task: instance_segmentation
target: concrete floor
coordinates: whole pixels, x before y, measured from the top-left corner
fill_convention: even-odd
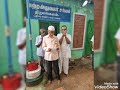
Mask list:
[[[31,87],[26,87],[26,90],[62,90],[62,89],[57,89],[61,87],[64,89],[63,90],[94,90],[94,72],[91,67],[91,61],[92,61],[90,57],[86,58],[84,58],[76,60],[70,62],[69,75],[67,78],[62,72],[61,77],[61,81],[60,85],[57,84],[57,80],[55,78],[52,83],[52,84],[46,87],[44,86],[47,81],[47,77],[46,79],[45,75],[43,81],[39,84],[35,86]],[[25,86],[25,84],[24,84],[17,90],[25,90],[23,89]],[[54,74],[53,76],[55,76]],[[1,88],[0,90],[2,90]]]
[[[106,83],[111,83],[112,86],[117,86],[117,77],[116,79],[117,74],[116,76],[117,70],[116,68],[117,64],[115,63],[111,64],[107,64],[100,67],[96,70],[95,71],[94,83],[96,87],[98,85],[106,86],[105,82]],[[109,90],[107,89],[97,89],[97,88],[94,90]],[[117,89],[108,89],[111,90],[119,90]]]
[[[86,58],[79,60],[75,60],[75,62],[71,62],[70,65],[69,75],[67,78],[62,72],[61,76],[61,80],[62,78],[60,85],[57,84],[57,80],[55,78],[52,83],[52,84],[46,87],[43,85],[45,84],[47,80],[45,76],[43,80],[39,85],[32,87],[26,87],[26,90],[62,90],[62,89],[57,89],[61,87],[64,89],[63,90],[94,90],[93,88],[94,84],[93,86],[94,78],[94,73],[92,69],[91,68],[91,60],[89,59],[84,59]]]

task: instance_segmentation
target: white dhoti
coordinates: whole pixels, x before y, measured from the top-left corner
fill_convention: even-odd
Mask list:
[[[68,74],[69,66],[69,60],[71,57],[71,53],[70,48],[66,49],[67,48],[61,49],[60,54],[59,67],[60,75],[62,73],[62,69],[64,73],[67,74]]]
[[[59,64],[59,70],[61,75],[62,71],[62,67],[63,68],[63,72],[66,74],[68,74],[69,66],[69,58],[64,57],[60,57]]]

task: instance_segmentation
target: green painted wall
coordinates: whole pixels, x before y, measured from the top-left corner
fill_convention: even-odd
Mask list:
[[[94,61],[95,68],[97,68],[103,64],[107,64],[114,63],[116,60],[116,41],[114,37],[117,31],[120,26],[120,20],[119,15],[120,17],[120,11],[119,13],[120,7],[119,8],[120,4],[120,1],[118,0],[106,0],[106,15],[105,24],[104,33],[103,48],[102,52],[96,53],[95,52]]]
[[[21,27],[22,29],[23,23],[22,24],[23,20],[23,15],[25,10],[23,10],[23,5],[21,4],[23,4],[22,0],[8,0],[9,14],[10,23],[11,33],[11,46],[12,52],[13,66],[15,70],[15,71],[19,71],[20,69],[18,62],[18,49],[16,45],[16,42],[17,32]],[[0,0],[0,11],[1,9],[0,18],[0,46],[3,48],[0,48],[0,75],[1,75],[8,72],[8,65],[7,58],[6,45],[5,30],[4,25],[5,27],[4,22],[4,11],[3,4],[4,6],[3,1],[5,0]],[[87,21],[95,19],[94,18],[94,13],[93,15],[94,11],[92,14],[87,12],[84,12],[83,9],[80,9],[80,3],[79,3],[76,1],[72,2],[74,1],[70,0],[72,1],[64,0],[66,2],[62,3],[61,4],[60,0],[56,0],[56,2],[53,0],[45,0],[44,2],[56,4],[58,5],[69,6],[72,8],[72,13],[71,22],[69,23],[65,23],[61,22],[60,24],[60,28],[63,24],[66,24],[68,28],[68,34],[69,32],[72,36],[73,26],[73,22],[72,24],[73,18],[73,14],[74,12],[83,14],[87,14]],[[32,31],[33,37],[33,51],[35,59],[37,60],[36,51],[35,42],[35,38],[38,34],[39,26],[39,21],[35,20],[31,20]],[[84,56],[84,50],[72,50],[72,58],[75,59],[82,57],[83,54]],[[29,46],[30,48],[28,37],[27,35],[27,60],[30,60],[30,50]],[[89,5],[85,7],[83,7],[89,9],[93,11],[93,6]],[[42,1],[44,0],[40,0],[38,1]]]
[[[104,33],[104,37],[102,38],[104,38],[102,42],[103,42],[103,47],[101,48],[103,48],[101,52],[98,52],[94,54],[94,68],[98,68],[101,64],[104,64],[104,60],[103,59],[105,55],[104,56],[105,52],[104,53],[105,49],[105,43],[106,33],[106,29],[108,17],[107,18],[108,14],[110,5],[111,1],[112,0],[106,0],[106,13],[104,14],[106,14],[104,22],[105,22],[104,32],[102,33]]]
[[[109,13],[108,18],[111,18],[106,22],[108,22],[107,25],[106,29],[107,31],[106,38],[106,42],[105,55],[108,57],[104,57],[105,63],[114,63],[116,59],[116,50],[117,52],[116,46],[116,42],[115,35],[117,31],[120,26],[120,11],[119,13],[120,7],[119,8],[120,4],[120,0],[111,0],[110,6],[112,7],[109,7]]]
[[[22,21],[23,23],[23,17],[22,4],[22,0],[8,0],[9,14],[10,25],[11,31],[11,46],[12,52],[13,66],[15,71],[19,71],[20,69],[18,62],[18,50],[16,45],[16,41],[17,33],[18,29],[22,28],[23,24]],[[6,41],[5,34],[5,30],[4,26],[5,28],[4,21],[4,10],[3,6],[4,8],[3,4],[4,6],[3,1],[5,0],[0,0],[0,11],[1,9],[0,18],[0,75],[5,74],[3,73],[7,73],[8,69],[7,55],[6,48]]]
[[[87,16],[87,22],[90,20],[94,20],[94,13],[93,8],[95,8],[91,5],[88,5],[83,8],[80,8],[81,3],[76,0],[77,1],[69,0],[64,0],[64,3],[61,2],[61,0],[55,0],[57,1],[53,0],[45,0],[44,2],[48,3],[50,3],[60,5],[71,7],[72,12],[71,17],[71,22],[66,22],[68,23],[62,22],[60,22],[60,27],[65,24],[66,26],[67,24],[68,29],[68,33],[72,35],[73,29],[73,17],[74,13],[86,14]],[[38,36],[39,32],[38,34],[39,26],[39,22],[36,20],[31,20],[32,31],[33,41],[33,47],[34,59],[37,60],[36,52],[35,41],[36,36]],[[84,51],[86,50],[84,49],[80,49],[82,50],[72,50],[72,59],[77,59],[85,55]],[[28,43],[27,48],[27,60],[30,60],[30,55],[29,51],[30,53],[30,48],[29,48],[30,46],[28,38],[27,40]],[[84,12],[84,8],[91,10],[92,10],[92,13],[86,12]],[[43,2],[43,1],[44,0],[36,0],[39,1]],[[72,44],[71,47],[72,49]],[[86,31],[87,33],[87,30]]]

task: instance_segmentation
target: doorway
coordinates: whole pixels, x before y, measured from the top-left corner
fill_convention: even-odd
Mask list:
[[[48,26],[52,25],[53,26],[55,27],[55,34],[56,36],[59,32],[59,22],[46,21],[41,21],[40,19],[39,24],[39,30],[41,28],[45,28],[43,29],[48,30]]]

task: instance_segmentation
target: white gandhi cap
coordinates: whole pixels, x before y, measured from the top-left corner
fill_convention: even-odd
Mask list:
[[[53,27],[52,25],[48,27],[48,30],[51,31],[55,31],[54,25]]]

